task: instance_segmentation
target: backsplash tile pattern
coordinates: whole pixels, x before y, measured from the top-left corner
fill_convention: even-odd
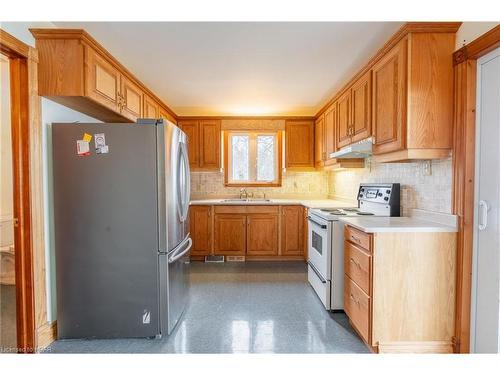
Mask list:
[[[445,213],[451,213],[452,177],[452,160],[450,159],[432,161],[431,175],[427,176],[423,174],[423,162],[403,163],[379,163],[371,162],[371,168],[343,170],[329,173],[328,179],[329,185],[328,193],[330,198],[343,199],[351,199],[356,196],[359,184],[363,182],[385,183],[389,182],[401,184],[401,198],[402,214],[406,216],[412,208],[416,208]]]
[[[258,188],[248,187],[247,191],[257,197],[262,198],[265,192],[266,197],[279,198],[303,198],[306,196],[312,198],[323,199],[327,198],[328,192],[328,174],[322,171],[302,172],[297,172],[287,171],[283,173],[282,187],[274,187]],[[221,172],[191,172],[191,198],[193,199],[233,197],[239,195],[240,187],[224,187],[224,174]]]

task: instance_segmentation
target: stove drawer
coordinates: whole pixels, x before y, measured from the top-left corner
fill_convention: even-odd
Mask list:
[[[366,343],[370,344],[370,323],[371,319],[370,312],[370,297],[367,295],[346,275],[344,281],[345,290],[344,297],[344,309],[352,324]]]
[[[349,225],[346,225],[344,235],[346,240],[370,252],[372,251],[372,236],[369,234],[359,230]]]
[[[327,310],[331,310],[331,281],[325,279],[321,276],[308,264],[308,281],[323,304]]]
[[[371,277],[371,255],[349,242],[345,240],[344,249],[344,268],[345,272],[367,295],[371,295],[371,287],[370,283]]]

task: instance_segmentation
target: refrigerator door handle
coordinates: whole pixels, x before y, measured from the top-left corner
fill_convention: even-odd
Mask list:
[[[183,179],[184,186],[182,187],[183,195],[181,199],[183,204],[182,207],[181,221],[183,222],[187,219],[189,207],[190,185],[190,177],[189,162],[187,148],[186,144],[183,142],[181,142],[181,148],[182,152],[181,152],[183,160],[184,174],[184,181]]]
[[[175,262],[179,259],[181,258],[191,249],[193,241],[189,236],[180,246],[179,244],[178,250],[175,250],[173,254],[169,257],[168,262],[170,264]],[[184,250],[181,250],[186,242],[188,244]]]

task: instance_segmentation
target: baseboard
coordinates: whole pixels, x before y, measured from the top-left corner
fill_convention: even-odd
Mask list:
[[[396,353],[407,354],[411,353],[420,354],[446,354],[453,353],[453,341],[403,341],[397,342],[379,342],[378,347],[378,353]]]
[[[37,329],[36,336],[37,343],[36,348],[37,352],[43,351],[46,347],[56,340],[57,336],[57,322],[55,321],[53,322],[48,322],[42,326]]]

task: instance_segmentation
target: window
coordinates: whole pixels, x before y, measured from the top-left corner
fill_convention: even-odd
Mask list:
[[[226,186],[281,186],[281,132],[255,132],[229,131],[225,133],[224,151],[225,155],[225,180]]]

